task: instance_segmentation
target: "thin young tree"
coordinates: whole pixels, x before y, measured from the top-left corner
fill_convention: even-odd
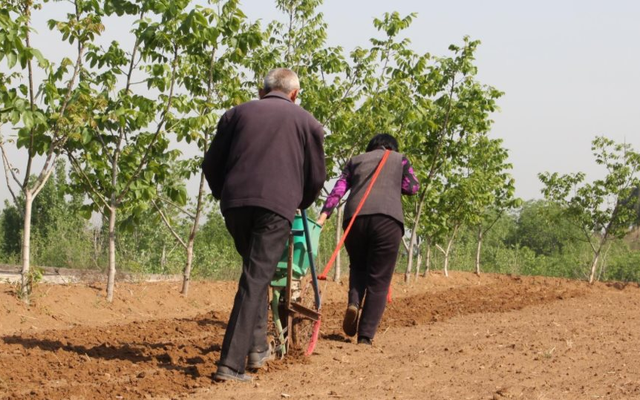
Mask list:
[[[454,56],[438,58],[435,63],[427,68],[427,72],[414,94],[414,103],[425,106],[416,107],[415,116],[408,124],[407,139],[413,151],[409,153],[422,186],[419,196],[415,199],[408,199],[409,202],[417,202],[416,211],[413,220],[409,221],[411,232],[409,247],[414,248],[426,205],[437,203],[441,192],[433,188],[437,181],[442,181],[442,175],[446,174],[446,168],[455,168],[467,146],[466,137],[486,134],[490,129],[492,122],[489,115],[497,109],[496,101],[503,93],[490,86],[482,85],[476,80],[477,68],[474,64],[476,48],[481,43],[465,37],[462,46],[451,45],[449,48]],[[414,252],[410,250],[405,281],[410,279],[413,263]],[[434,226],[435,231],[440,230]]]
[[[156,187],[168,174],[170,163],[179,156],[179,151],[171,148],[168,133],[176,123],[173,113],[174,103],[190,101],[185,95],[175,92],[180,71],[179,67],[188,46],[190,34],[197,34],[194,30],[195,24],[185,11],[189,1],[173,2],[171,8],[154,1],[147,0],[140,2],[103,3],[101,11],[104,16],[116,15],[137,18],[133,24],[131,50],[125,51],[116,40],[106,47],[91,44],[86,56],[89,67],[85,72],[84,81],[96,103],[79,139],[67,142],[66,151],[71,163],[77,189],[87,193],[91,201],[84,209],[88,217],[94,211],[102,214],[108,226],[108,258],[107,301],[113,301],[116,272],[116,240],[117,226],[121,229],[132,227],[157,196]]]
[[[61,34],[63,42],[69,43],[75,55],[65,56],[56,64],[44,58],[41,51],[32,46],[33,33],[37,27],[33,27],[33,12],[43,12],[42,3],[30,0],[4,2],[0,13],[0,36],[2,43],[0,61],[6,60],[7,71],[0,74],[0,128],[16,130],[18,135],[4,134],[0,135],[0,145],[7,186],[16,206],[19,204],[16,192],[21,192],[23,199],[22,261],[20,297],[28,304],[31,287],[31,227],[33,202],[47,182],[55,168],[56,162],[66,142],[78,132],[84,122],[93,102],[87,90],[79,81],[83,66],[84,55],[91,42],[103,29],[92,3],[79,0],[74,0],[65,21],[49,21],[49,28]],[[25,163],[21,178],[20,171],[10,159],[8,147],[13,145],[22,150],[21,160]],[[43,162],[39,168],[39,161]]]
[[[470,178],[472,187],[470,197],[466,200],[470,210],[469,226],[475,228],[476,236],[475,274],[479,275],[481,268],[481,255],[482,245],[486,234],[490,231],[505,212],[516,207],[520,204],[520,200],[515,198],[515,181],[508,172],[513,166],[507,162],[509,152],[503,147],[501,139],[492,139],[485,135],[477,137],[471,148],[470,158],[468,166],[471,172]]]
[[[588,272],[588,280],[590,284],[595,281],[597,270],[601,263],[601,256],[605,253],[612,239],[622,237],[628,233],[636,217],[633,193],[640,184],[640,153],[635,152],[629,143],[617,143],[605,137],[596,137],[592,143],[592,150],[596,163],[605,167],[607,175],[602,179],[597,179],[590,183],[585,182],[586,174],[581,172],[563,175],[545,172],[538,175],[544,186],[542,192],[547,199],[561,206],[563,212],[582,232],[592,251],[591,261]]]
[[[190,18],[194,19],[192,31],[199,33],[191,35],[187,53],[180,67],[181,71],[178,83],[189,96],[189,102],[179,103],[175,110],[175,115],[184,115],[175,126],[176,140],[196,145],[202,156],[180,162],[174,172],[176,180],[166,180],[159,190],[160,196],[154,205],[168,229],[186,253],[186,257],[181,292],[186,297],[188,293],[194,256],[194,244],[206,200],[205,178],[200,165],[214,134],[217,121],[218,112],[245,101],[256,95],[244,84],[247,80],[242,71],[247,64],[249,53],[260,46],[263,36],[258,24],[248,24],[236,1],[228,1],[223,6],[221,1],[213,1],[217,8],[198,8],[190,12]],[[194,175],[198,175],[198,190],[191,210],[185,209],[186,190],[183,181]],[[166,211],[167,207],[177,209],[188,221],[188,233],[183,234],[172,218],[170,213]]]
[[[508,153],[501,146],[501,140],[492,140],[483,134],[465,136],[456,143],[456,159],[451,160],[442,169],[442,189],[438,196],[438,202],[431,208],[431,238],[435,239],[435,247],[443,254],[444,260],[443,268],[445,276],[448,276],[450,256],[454,242],[460,229],[465,226],[475,226],[482,218],[486,208],[495,203],[495,191],[500,191],[505,185],[511,183],[509,175],[503,172],[504,162]]]

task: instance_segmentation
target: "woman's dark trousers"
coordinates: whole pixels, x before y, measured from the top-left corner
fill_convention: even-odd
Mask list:
[[[354,304],[362,307],[358,328],[358,337],[365,337],[373,339],[385,309],[388,292],[395,267],[400,243],[403,233],[403,228],[399,221],[385,215],[377,214],[357,217],[345,241],[345,245],[350,259],[349,296],[349,304]],[[344,221],[346,226],[349,221]]]

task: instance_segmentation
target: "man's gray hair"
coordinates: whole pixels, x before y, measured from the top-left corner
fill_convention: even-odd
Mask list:
[[[288,94],[294,90],[300,89],[300,83],[297,74],[293,71],[287,68],[277,68],[268,72],[264,79],[264,91],[267,93],[276,90]]]

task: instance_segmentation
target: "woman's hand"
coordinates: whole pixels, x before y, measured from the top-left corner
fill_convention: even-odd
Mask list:
[[[317,219],[316,223],[322,227],[327,219],[327,214],[325,213],[321,213],[319,218]]]

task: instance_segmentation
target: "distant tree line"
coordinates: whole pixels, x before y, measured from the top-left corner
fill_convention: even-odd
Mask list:
[[[588,279],[592,257],[592,251],[580,228],[573,223],[560,204],[547,200],[527,200],[518,207],[499,216],[494,226],[486,236],[482,254],[483,271],[487,272],[564,277],[576,279]],[[88,221],[81,216],[82,198],[69,194],[68,180],[64,163],[60,162],[54,174],[34,203],[33,219],[34,223],[32,255],[34,265],[54,267],[106,270],[108,263],[106,228],[101,220]],[[165,227],[157,213],[150,211],[130,230],[124,230],[118,235],[117,246],[121,269],[129,273],[178,274],[183,272],[186,254]],[[222,217],[211,201],[194,243],[194,278],[231,279],[237,277],[240,271],[240,262]],[[640,282],[640,240],[638,200],[635,196],[634,222],[624,237],[612,240],[596,276],[600,280]],[[21,249],[20,232],[23,222],[16,206],[7,202],[0,214],[0,263],[14,264],[19,262]],[[477,232],[473,226],[467,225],[461,228],[450,255],[451,270],[475,271],[477,243]],[[427,258],[427,245],[423,245],[421,254],[416,254],[416,270],[421,275],[443,269],[444,257],[441,252],[432,252]],[[328,260],[335,245],[335,237],[331,233],[335,227],[335,219],[330,219],[322,236],[318,261],[320,265]],[[406,270],[408,255],[405,248],[397,265],[400,272]],[[186,216],[176,224],[185,234],[189,229],[190,219]]]

